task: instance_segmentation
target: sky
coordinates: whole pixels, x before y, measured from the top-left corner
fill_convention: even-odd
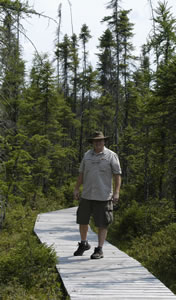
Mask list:
[[[101,24],[101,20],[105,17],[111,14],[111,10],[106,8],[108,0],[28,0],[29,6],[38,12],[48,16],[54,19],[58,22],[58,7],[60,3],[62,5],[61,38],[67,33],[70,37],[72,34],[70,7],[69,3],[71,4],[73,27],[74,32],[78,35],[83,24],[85,24],[89,27],[92,37],[88,44],[89,58],[89,62],[94,66],[96,66],[97,56],[94,54],[98,52],[97,46],[99,41],[98,40],[103,33],[107,28],[105,23]],[[133,29],[134,36],[132,41],[135,48],[134,55],[140,55],[141,47],[145,42],[152,28],[150,1],[148,0],[121,0],[120,5],[122,9],[132,10],[129,15],[130,20],[134,25],[134,31]],[[25,33],[35,46],[39,53],[48,53],[52,58],[56,39],[57,25],[54,21],[42,17],[32,16],[34,17],[24,19],[22,23],[27,33]],[[23,47],[24,58],[28,67],[30,67],[35,50],[31,43],[25,37],[21,35],[21,40]],[[176,16],[176,0],[167,0],[168,7],[171,7],[172,14]],[[157,8],[158,0],[152,0],[153,7]]]

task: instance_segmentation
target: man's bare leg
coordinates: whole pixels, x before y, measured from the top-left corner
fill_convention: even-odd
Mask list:
[[[104,242],[107,236],[107,229],[102,227],[99,227],[98,230],[98,245],[99,247],[103,247]]]
[[[86,241],[87,240],[88,226],[89,225],[84,225],[80,224],[79,229],[80,231],[81,241]]]

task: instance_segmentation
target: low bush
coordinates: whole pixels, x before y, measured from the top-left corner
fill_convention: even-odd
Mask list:
[[[3,231],[1,231],[0,258],[0,299],[11,300],[11,299],[20,300],[25,299],[44,300],[53,299],[51,300],[65,299],[64,290],[56,268],[57,259],[55,253],[52,248],[40,243],[33,231],[35,221],[37,215],[37,211],[33,211],[29,208],[19,205],[14,207],[10,207],[4,226]]]
[[[176,294],[176,285],[175,281],[176,275],[176,242],[175,244],[176,238],[176,224],[174,223],[167,226],[158,232],[154,233],[151,237],[143,237],[135,239],[132,243],[130,247],[127,251],[127,253],[135,258],[139,261],[167,286]]]
[[[108,240],[122,250],[126,252],[144,265],[152,273],[158,278],[176,294],[176,285],[175,281],[176,275],[176,242],[175,244],[176,236],[175,212],[173,206],[166,199],[162,199],[162,202],[156,199],[143,205],[133,201],[130,206],[125,207],[124,203],[120,207],[118,211],[114,213],[114,224],[110,227],[108,235]]]

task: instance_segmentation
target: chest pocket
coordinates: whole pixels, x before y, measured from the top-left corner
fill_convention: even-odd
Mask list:
[[[92,161],[90,159],[86,159],[85,162],[85,172],[89,172],[92,168]]]
[[[101,159],[100,161],[99,168],[100,172],[107,172],[111,170],[110,164],[109,161],[108,161],[105,159]]]

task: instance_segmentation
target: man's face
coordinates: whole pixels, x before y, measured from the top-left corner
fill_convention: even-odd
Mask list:
[[[93,140],[93,147],[95,152],[98,153],[103,151],[104,147],[104,139],[101,139],[97,140]]]

